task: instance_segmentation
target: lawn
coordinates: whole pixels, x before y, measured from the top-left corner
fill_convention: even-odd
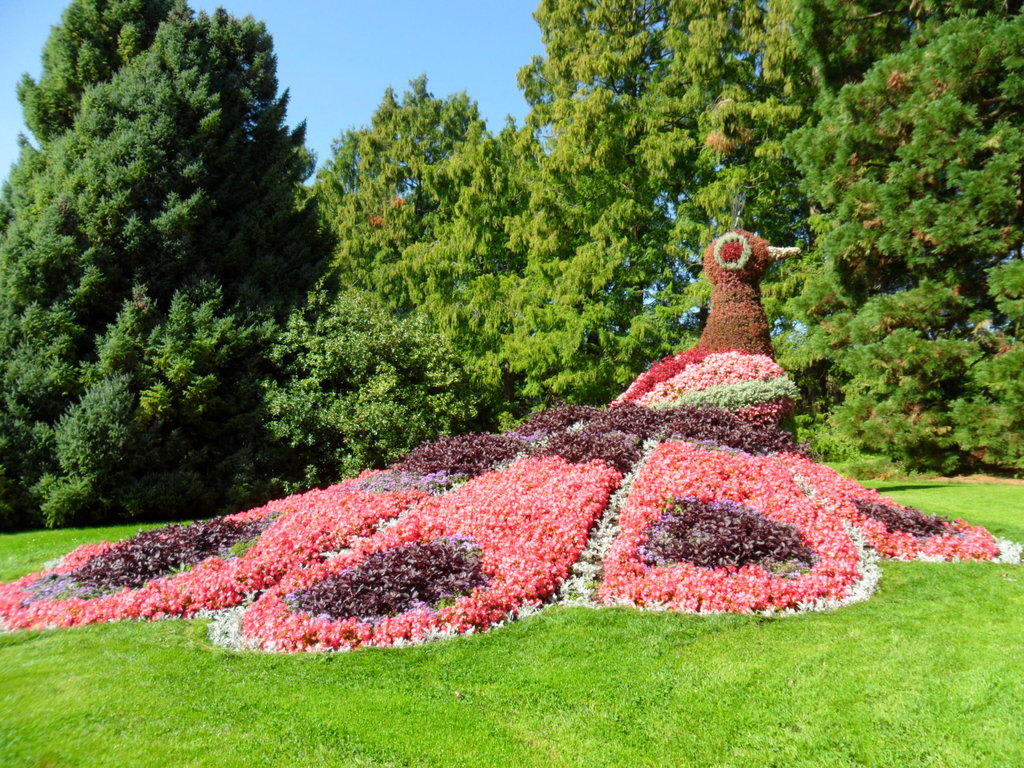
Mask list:
[[[711,618],[624,610],[555,609],[489,633],[405,650],[363,650],[348,654],[281,656],[229,652],[207,644],[203,622],[118,623],[73,630],[11,634],[0,638],[0,766],[35,767],[227,766],[496,768],[501,766],[804,767],[1024,766],[1024,568],[987,563],[886,563],[880,591],[871,600],[839,611],[775,619],[733,616]],[[987,525],[995,534],[1024,542],[1024,486],[903,481],[875,484],[905,504]],[[20,533],[0,536],[0,580],[13,578],[85,541],[129,535],[134,527]]]

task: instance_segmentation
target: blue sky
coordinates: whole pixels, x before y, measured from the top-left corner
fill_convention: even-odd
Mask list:
[[[223,0],[216,2],[189,0],[193,9],[211,10],[221,5],[237,16],[249,14],[265,21],[275,41],[280,86],[291,91],[289,122],[307,121],[307,142],[322,163],[328,155],[332,141],[343,129],[366,124],[388,85],[402,90],[409,80],[423,73],[428,74],[431,89],[437,96],[464,90],[479,102],[482,113],[492,128],[500,128],[507,113],[521,120],[527,107],[516,85],[517,70],[542,50],[539,30],[531,15],[538,0],[334,0]],[[38,76],[42,48],[51,26],[57,23],[68,0],[0,0],[0,177],[5,177],[17,154],[17,135],[25,130],[14,89],[23,72]]]

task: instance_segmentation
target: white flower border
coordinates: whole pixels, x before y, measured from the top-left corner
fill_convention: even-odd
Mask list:
[[[555,595],[552,604],[596,608],[601,607],[594,598],[603,572],[603,563],[613,542],[620,532],[619,521],[620,515],[633,484],[648,459],[661,441],[649,440],[644,443],[642,454],[630,472],[623,479],[618,489],[614,492],[604,513],[594,528],[580,557],[572,567],[568,576]]]

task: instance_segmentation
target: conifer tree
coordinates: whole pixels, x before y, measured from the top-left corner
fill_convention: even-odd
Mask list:
[[[184,13],[184,0],[77,0],[64,11],[60,25],[53,28],[42,53],[43,71],[38,82],[26,74],[19,85],[18,95],[24,111],[25,122],[38,142],[44,145],[70,129],[79,110],[82,97],[91,86],[110,80],[119,68],[150,47],[159,24],[172,15]]]
[[[832,95],[845,84],[859,82],[878,60],[897,52],[925,26],[960,17],[978,17],[989,14],[1016,13],[1020,8],[1021,0],[784,0],[790,5],[786,12],[795,30],[797,50],[814,77],[815,85],[825,96]]]
[[[401,97],[388,88],[368,127],[346,131],[334,143],[332,157],[318,175],[315,190],[326,226],[336,238],[335,265],[344,281],[379,293],[394,312],[407,315],[416,308],[412,289],[403,276],[404,250],[413,244],[431,240],[438,225],[449,218],[457,191],[438,176],[438,169],[462,143],[477,141],[487,131],[474,103],[464,93],[438,99],[428,89],[425,76],[412,81],[408,90]]]
[[[40,81],[26,80],[18,91],[37,145],[26,143],[4,193],[4,225],[0,254],[0,475],[9,488],[8,522],[28,522],[40,511],[47,524],[121,517],[196,517],[260,496],[270,472],[261,435],[259,383],[268,369],[266,351],[275,323],[305,286],[318,258],[314,223],[299,186],[311,170],[311,159],[303,146],[303,126],[291,131],[284,123],[287,97],[278,93],[272,42],[261,22],[224,13],[194,15],[182,2],[74,0],[48,42]]]
[[[317,185],[318,198],[339,243],[337,262],[342,278],[383,295],[395,312],[425,312],[459,351],[494,401],[516,412],[540,401],[564,398],[598,402],[607,399],[650,360],[682,344],[699,326],[706,292],[698,283],[701,250],[709,237],[732,225],[729,206],[738,193],[747,192],[747,215],[769,238],[791,240],[803,219],[802,199],[779,140],[806,110],[807,94],[784,19],[757,2],[715,3],[711,9],[659,0],[544,0],[536,14],[548,53],[523,70],[519,79],[532,109],[525,128],[510,124],[492,137],[465,96],[435,100],[420,81],[400,100],[389,91],[369,128],[344,134]]]
[[[1020,190],[1024,179],[1024,95],[1019,51],[1024,39],[1024,17],[997,12],[921,24],[898,50],[869,67],[862,78],[819,100],[820,123],[797,133],[791,141],[810,196],[822,209],[812,222],[817,239],[814,257],[823,263],[793,305],[806,324],[795,359],[829,382],[838,402],[829,424],[864,450],[892,455],[912,468],[939,471],[962,469],[1024,470],[1020,336],[1021,256],[1024,228]]]
[[[345,132],[335,144],[332,157],[319,174],[314,188],[324,224],[337,240],[334,263],[339,283],[376,294],[396,316],[422,315],[454,346],[483,395],[483,412],[507,409],[517,400],[519,379],[512,375],[505,343],[512,323],[507,300],[520,273],[524,256],[509,239],[505,226],[511,211],[521,210],[526,197],[520,176],[520,136],[512,124],[493,137],[480,117],[476,103],[461,93],[439,99],[428,90],[426,78],[420,77],[399,97],[389,89],[367,127]]]

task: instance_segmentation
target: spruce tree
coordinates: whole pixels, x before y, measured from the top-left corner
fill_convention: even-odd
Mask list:
[[[817,245],[814,255],[822,264],[793,305],[806,325],[798,336],[796,361],[824,380],[837,397],[829,425],[864,450],[895,456],[911,468],[938,471],[965,469],[1024,470],[1020,333],[1021,262],[1024,225],[1020,193],[1024,179],[1024,92],[1020,88],[1024,67],[1019,52],[1024,41],[1024,17],[998,13],[922,24],[897,51],[872,65],[860,80],[820,99],[820,122],[797,133],[792,140],[808,193],[822,211],[812,219]]]
[[[39,82],[25,81],[19,92],[36,145],[26,142],[3,195],[5,224],[0,250],[0,464],[10,494],[9,522],[27,522],[41,514],[47,524],[121,517],[197,517],[260,496],[270,475],[260,422],[260,384],[269,367],[266,352],[278,318],[296,301],[317,263],[315,224],[299,184],[311,172],[311,159],[303,145],[303,126],[291,131],[284,123],[287,97],[278,93],[272,42],[261,22],[220,12],[195,15],[182,3],[74,1],[50,37]]]
[[[78,113],[83,95],[91,86],[110,80],[116,71],[150,47],[159,24],[171,15],[184,13],[184,2],[179,0],[76,0],[63,12],[60,25],[53,28],[42,53],[43,71],[38,82],[26,74],[19,85],[18,95],[24,111],[25,122],[38,142],[44,145],[70,129]]]

